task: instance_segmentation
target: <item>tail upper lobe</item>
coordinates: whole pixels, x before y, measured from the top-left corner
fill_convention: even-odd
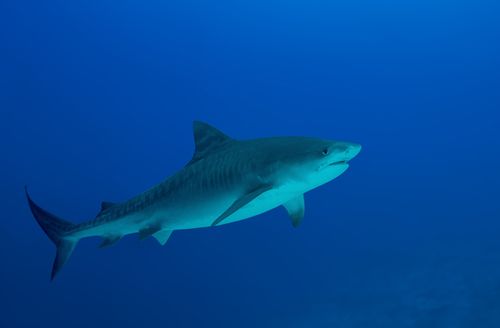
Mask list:
[[[76,225],[61,219],[38,206],[31,198],[28,193],[27,188],[25,188],[26,196],[32,213],[37,222],[49,238],[56,245],[56,256],[52,267],[51,280],[53,280],[56,275],[67,261],[71,254],[78,240],[69,237],[69,233],[76,227]]]

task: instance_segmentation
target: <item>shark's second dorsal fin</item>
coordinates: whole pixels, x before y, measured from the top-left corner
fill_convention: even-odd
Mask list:
[[[214,127],[206,123],[199,121],[193,121],[193,130],[195,145],[195,152],[191,160],[188,165],[193,163],[199,160],[204,157],[208,154],[217,150],[228,144],[230,142],[234,140],[220,131]]]
[[[101,207],[99,213],[96,215],[98,216],[102,214],[103,212],[116,205],[116,203],[104,201],[102,202],[101,203]]]
[[[111,202],[103,201],[101,204],[101,211],[107,210],[108,209],[112,207],[117,204]]]

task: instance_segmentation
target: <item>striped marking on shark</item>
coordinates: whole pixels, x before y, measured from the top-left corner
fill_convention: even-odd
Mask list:
[[[78,224],[74,224],[59,218],[37,205],[25,190],[29,206],[37,222],[56,247],[56,256],[52,268],[51,279],[53,279],[67,261],[78,241],[84,238],[97,236],[102,238],[101,247],[107,247],[116,243],[125,235],[137,233],[142,240],[151,236],[164,246],[174,230],[199,228],[217,226],[250,218],[283,205],[288,212],[294,228],[300,224],[304,215],[304,193],[333,180],[346,171],[349,166],[348,162],[360,152],[362,146],[352,143],[305,137],[276,137],[247,140],[237,140],[229,137],[217,129],[203,122],[195,121],[193,125],[195,144],[195,153],[185,167],[163,182],[123,203],[102,202],[100,211],[94,219]]]

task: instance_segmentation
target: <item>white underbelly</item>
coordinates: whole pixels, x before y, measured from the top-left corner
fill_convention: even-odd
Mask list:
[[[213,222],[229,208],[236,201],[240,194],[232,196],[228,195],[224,197],[217,197],[208,202],[199,201],[196,204],[176,209],[173,214],[170,208],[169,212],[164,214],[157,212],[158,217],[169,217],[164,223],[165,228],[173,230],[199,228],[212,226]],[[221,225],[247,219],[271,210],[279,206],[293,198],[304,193],[304,188],[292,185],[289,185],[270,190],[264,193],[222,221],[217,225]]]
[[[278,207],[292,199],[306,192],[302,186],[290,185],[267,191],[248,204],[243,207],[235,213],[224,220],[219,224],[225,224],[242,220],[247,219],[266,212]]]

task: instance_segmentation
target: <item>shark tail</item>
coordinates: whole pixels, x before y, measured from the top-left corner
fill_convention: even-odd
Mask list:
[[[79,239],[70,238],[69,234],[77,225],[74,224],[61,219],[38,206],[31,198],[28,193],[26,186],[25,191],[30,209],[35,219],[42,229],[53,243],[56,245],[56,255],[53,264],[51,275],[51,280],[53,280],[56,275],[67,261],[72,253]]]

